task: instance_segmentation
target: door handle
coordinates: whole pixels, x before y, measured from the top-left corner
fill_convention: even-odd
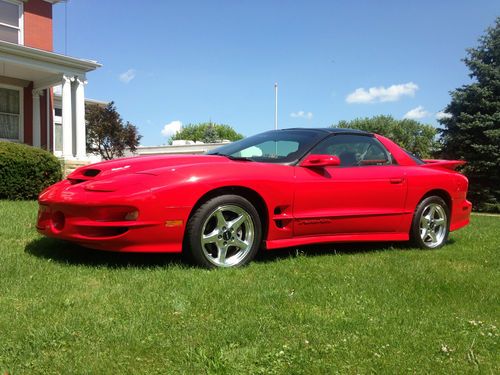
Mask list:
[[[404,180],[404,178],[392,178],[391,180],[390,178],[390,183],[393,184],[399,184],[403,182]]]

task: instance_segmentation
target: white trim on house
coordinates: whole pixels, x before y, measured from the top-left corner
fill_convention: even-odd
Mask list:
[[[33,89],[32,92],[33,103],[32,118],[32,146],[40,148],[41,146],[41,113],[40,96],[43,94],[43,90]]]
[[[0,88],[4,88],[12,90],[15,90],[19,91],[19,128],[18,132],[19,136],[19,139],[8,139],[0,138],[0,140],[5,141],[17,142],[22,143],[24,142],[24,89],[23,87],[4,84],[0,83]]]
[[[51,126],[50,117],[50,88],[49,88],[45,90],[46,96],[46,104],[45,102],[46,108],[46,125],[47,123],[46,130],[47,134],[46,139],[46,147],[47,151],[51,151],[51,147],[50,146],[51,142],[50,133]]]
[[[61,136],[63,132],[63,119],[62,115],[56,115],[56,109],[61,110],[62,113],[62,90],[61,86],[56,86],[54,89],[53,99],[54,97],[53,108],[53,121],[51,125],[53,133],[53,143],[51,151],[58,157],[63,157],[62,137]],[[84,100],[85,105],[97,105],[101,107],[107,106],[110,102],[86,98]],[[79,132],[80,136],[73,134],[72,137],[76,137],[75,142],[80,142],[80,151],[83,150],[86,138],[83,138],[83,127]],[[80,160],[90,160],[93,162],[101,161],[92,155],[82,156],[83,152],[81,151],[79,156],[77,152],[75,157]],[[57,127],[60,127],[61,134],[58,135],[56,131]],[[56,149],[57,143],[61,146],[57,149]]]
[[[63,84],[62,106],[63,114],[62,118],[63,138],[62,157],[67,160],[86,159],[85,150],[84,87],[86,83],[86,73],[102,66],[94,61],[75,58],[3,41],[0,41],[0,75],[4,75],[14,79],[29,81],[33,81],[33,142],[33,146],[41,146],[41,125],[40,110],[43,103],[40,103],[39,96],[43,90]],[[54,115],[54,122],[48,124],[53,130],[55,137],[55,124],[56,119]],[[55,139],[51,139],[53,143],[55,147]]]
[[[19,26],[20,30],[18,40],[20,45],[24,45],[24,5],[22,4],[20,4],[19,9],[20,13],[19,20]]]
[[[74,75],[81,76],[86,73],[102,66],[95,61],[75,58],[34,48],[7,42],[0,40],[0,60],[17,64],[19,64],[39,70],[43,70],[47,72],[63,72],[67,75]],[[45,88],[60,84],[62,76],[58,75],[52,80],[49,78],[39,82],[35,82],[35,88]]]

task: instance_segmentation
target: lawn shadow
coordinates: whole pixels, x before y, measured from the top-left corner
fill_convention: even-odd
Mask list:
[[[190,268],[194,266],[180,254],[160,253],[126,253],[102,251],[86,248],[70,242],[43,237],[32,241],[26,245],[25,252],[33,256],[71,265],[102,266],[110,268],[145,268],[166,267],[174,265],[179,265]],[[410,250],[415,248],[408,242],[366,242],[362,243],[336,243],[312,245],[280,249],[259,251],[254,261],[261,263],[274,262],[292,257],[305,256],[310,257],[330,255],[352,255],[385,251],[402,250]],[[453,244],[454,240],[450,239],[447,244]]]
[[[56,239],[47,238],[43,237],[32,241],[26,245],[25,252],[33,256],[46,259],[65,264],[74,265],[82,265],[100,267],[102,266],[110,268],[146,268],[167,267],[173,265],[182,265],[189,267],[188,263],[183,261],[181,254],[161,253],[126,253],[103,251],[95,250],[83,247],[76,244]]]
[[[261,262],[272,262],[291,257],[305,256],[310,257],[330,255],[353,255],[365,253],[370,253],[386,251],[401,250],[408,250],[413,248],[409,242],[355,242],[351,243],[335,243],[311,245],[280,249],[265,251],[260,252],[256,257],[256,261]]]

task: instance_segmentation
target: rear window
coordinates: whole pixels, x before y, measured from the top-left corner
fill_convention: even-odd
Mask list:
[[[414,154],[410,152],[405,149],[403,149],[407,155],[419,165],[426,164],[426,163],[417,156]]]

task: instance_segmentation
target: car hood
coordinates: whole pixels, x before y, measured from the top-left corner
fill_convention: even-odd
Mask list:
[[[143,174],[160,175],[182,167],[218,163],[216,164],[232,162],[225,157],[212,155],[167,155],[163,156],[145,156],[125,158],[97,163],[79,168],[67,176],[68,180],[78,182],[88,181],[91,180],[96,181],[128,174]]]

